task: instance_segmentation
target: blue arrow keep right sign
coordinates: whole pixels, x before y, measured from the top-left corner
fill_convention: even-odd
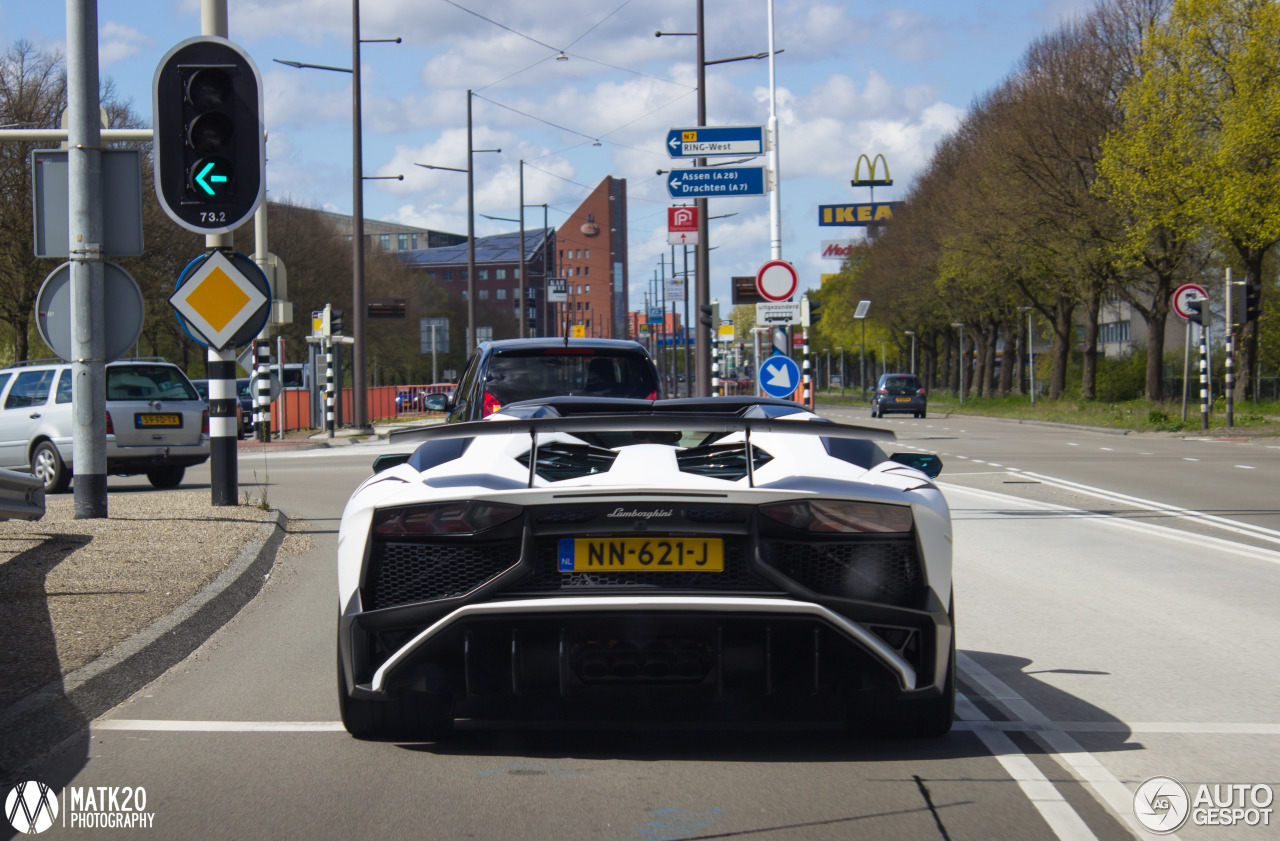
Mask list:
[[[758,375],[759,386],[768,396],[783,399],[790,398],[799,386],[801,377],[799,365],[790,357],[783,355],[774,355],[767,358],[761,366]]]

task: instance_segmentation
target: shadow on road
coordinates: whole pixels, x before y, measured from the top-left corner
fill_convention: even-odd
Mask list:
[[[69,740],[55,768],[44,769],[38,781],[59,791],[86,765],[88,745],[88,719],[65,693],[49,600],[63,594],[48,589],[48,578],[61,561],[93,540],[89,535],[33,533],[0,536],[0,664],[0,790],[0,799],[6,798],[15,785],[26,780],[23,768],[62,741]],[[0,839],[12,837],[15,827],[7,820],[0,820]]]

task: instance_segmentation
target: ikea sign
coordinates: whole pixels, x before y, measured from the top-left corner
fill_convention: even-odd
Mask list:
[[[866,226],[888,222],[892,220],[894,209],[901,203],[897,202],[883,202],[879,203],[826,205],[819,205],[819,226]]]

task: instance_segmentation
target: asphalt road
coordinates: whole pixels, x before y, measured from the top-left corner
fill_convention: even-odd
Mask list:
[[[1280,745],[1280,678],[1274,670],[1280,561],[1275,505],[1280,451],[1247,445],[1132,438],[966,419],[872,420],[834,410],[831,416],[894,428],[902,446],[944,453],[943,481],[955,518],[957,616],[962,699],[955,733],[937,742],[855,741],[829,734],[465,732],[441,744],[368,743],[351,740],[338,724],[333,665],[336,530],[343,502],[383,445],[242,459],[242,489],[266,479],[271,503],[309,524],[315,551],[283,559],[258,597],[192,657],[92,725],[89,750],[70,748],[33,773],[60,785],[145,787],[152,838],[658,839],[662,838],[875,839],[1144,838],[1133,821],[1133,791],[1146,778],[1166,774],[1187,783],[1278,783],[1274,758]],[[1186,826],[1175,837],[1194,839],[1274,837],[1275,828]],[[43,837],[93,837],[92,831],[54,825]],[[1194,507],[1228,522],[1197,518]]]

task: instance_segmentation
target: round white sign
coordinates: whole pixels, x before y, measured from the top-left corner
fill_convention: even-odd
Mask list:
[[[1176,288],[1172,300],[1172,305],[1176,314],[1184,319],[1189,319],[1192,313],[1187,305],[1189,301],[1208,298],[1207,290],[1199,284],[1188,283]]]
[[[761,266],[756,275],[756,284],[757,290],[762,297],[770,301],[784,301],[793,296],[798,285],[798,278],[795,268],[788,262],[781,260],[770,260]]]

